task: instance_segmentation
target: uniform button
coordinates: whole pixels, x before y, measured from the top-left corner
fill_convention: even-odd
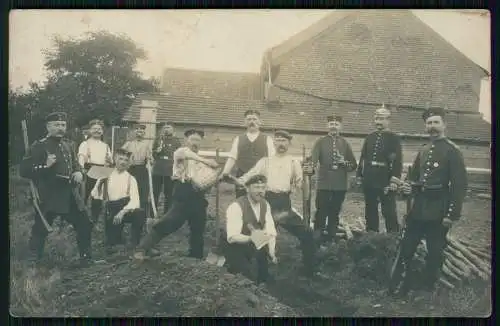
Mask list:
[[[424,173],[424,177],[427,177],[428,174],[426,173]]]
[[[430,162],[428,160],[427,165],[430,165]]]

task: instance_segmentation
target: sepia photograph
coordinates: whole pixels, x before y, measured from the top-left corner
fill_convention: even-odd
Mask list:
[[[9,153],[10,314],[14,317],[489,317],[492,311],[491,56],[491,16],[488,10],[231,10],[11,10],[9,18],[9,91],[8,95]]]

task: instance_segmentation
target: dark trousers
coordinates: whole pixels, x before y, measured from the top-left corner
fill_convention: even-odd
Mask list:
[[[247,194],[246,188],[245,187],[235,186],[235,197],[238,198]],[[235,175],[236,178],[238,178],[244,175],[246,173],[241,170],[238,169]]]
[[[90,198],[91,218],[94,223],[97,221],[102,209],[102,202],[99,200],[97,200]],[[90,194],[95,185],[97,181],[97,179],[89,178],[91,177],[86,177],[85,192],[85,204],[89,200]]]
[[[85,213],[79,211],[73,198],[72,198],[68,214],[61,214],[50,212],[44,212],[44,217],[51,226],[56,217],[60,215],[62,219],[63,219],[72,225],[76,233],[76,239],[79,252],[81,257],[84,255],[91,256],[91,224],[89,220],[85,215]],[[29,247],[40,259],[43,255],[48,232],[42,222],[38,213],[35,213],[35,221],[32,227],[30,240],[29,241]]]
[[[164,237],[180,229],[187,220],[190,229],[189,248],[189,256],[201,259],[203,258],[204,244],[204,234],[206,223],[206,210],[208,203],[203,192],[196,191],[193,187],[191,183],[187,182],[186,183],[176,182],[174,186],[172,198],[173,202],[170,208],[153,226],[151,232],[144,237],[139,246],[140,249],[148,251]]]
[[[105,225],[104,223],[105,231],[105,246],[110,247],[119,244],[123,244],[123,229],[125,223],[131,223],[131,245],[136,246],[139,244],[146,220],[145,210],[141,209],[136,209],[125,214],[121,224],[114,225],[113,220],[117,213],[131,200],[127,197],[119,200],[106,202]]]
[[[164,199],[164,212],[167,212],[170,207],[172,203],[172,198],[173,186],[174,182],[170,176],[153,175],[152,179],[153,183],[153,189],[154,197],[157,208],[159,207],[159,197],[163,189]]]
[[[407,226],[404,237],[401,243],[401,257],[407,271],[405,279],[406,286],[409,286],[409,283],[413,283],[417,280],[426,287],[432,288],[438,279],[444,260],[444,250],[447,244],[446,239],[448,229],[443,226],[441,221],[424,221],[412,219],[407,221]],[[415,275],[408,275],[412,270],[410,266],[417,248],[422,239],[426,240],[427,249],[426,264],[423,274]]]
[[[138,187],[141,208],[145,209],[147,207],[149,194],[149,186],[148,173],[147,169],[145,165],[133,165],[129,167],[128,171],[131,175],[135,177]]]
[[[333,238],[337,232],[337,230],[339,223],[339,215],[346,195],[346,191],[340,190],[341,191],[318,190],[316,196],[316,205],[317,209],[314,222],[314,230],[323,232],[327,231],[329,239]],[[326,222],[328,216],[328,224]]]
[[[247,243],[243,244],[235,243],[231,244],[227,242],[227,236],[224,230],[221,231],[221,243],[223,252],[226,259],[226,266],[229,272],[233,274],[239,273],[252,280],[256,280],[259,283],[267,281],[269,275],[268,268],[269,267],[268,254],[269,250],[267,245],[259,250],[258,251],[252,243]],[[254,260],[257,267],[257,273],[256,278],[254,275]]]
[[[392,191],[385,195],[383,189],[367,187],[363,188],[365,203],[365,211],[366,227],[367,231],[372,231],[379,232],[379,221],[378,206],[380,201],[382,214],[384,216],[387,232],[399,232],[399,226],[396,209],[396,200],[395,195]]]
[[[266,199],[269,203],[273,217],[282,212],[287,212],[287,215],[281,218],[275,219],[275,223],[278,228],[283,228],[291,234],[299,239],[302,253],[302,259],[304,267],[311,270],[315,268],[315,248],[313,232],[303,219],[294,212],[291,208],[290,193],[282,193],[266,192]]]

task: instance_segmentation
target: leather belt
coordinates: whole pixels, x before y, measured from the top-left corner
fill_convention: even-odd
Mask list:
[[[168,160],[170,159],[169,156],[162,156],[158,158]]]
[[[384,162],[371,161],[370,164],[372,166],[385,167],[387,164]]]

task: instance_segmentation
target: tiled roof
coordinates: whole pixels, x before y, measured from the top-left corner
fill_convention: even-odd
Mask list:
[[[268,128],[272,129],[279,128],[297,132],[311,133],[316,132],[325,132],[325,117],[332,112],[344,116],[344,133],[355,135],[365,135],[373,131],[372,123],[373,113],[376,107],[364,105],[345,103],[334,103],[333,106],[324,104],[312,103],[283,103],[281,108],[268,108],[262,101],[200,97],[176,96],[157,93],[145,93],[138,96],[132,106],[125,114],[123,119],[127,121],[135,121],[139,120],[140,111],[139,106],[142,100],[158,101],[160,107],[157,116],[157,121],[170,121],[181,124],[193,124],[234,127],[242,127],[243,113],[250,108],[260,110],[264,124],[264,129]],[[491,141],[491,126],[476,114],[450,114],[448,118],[448,136],[452,139],[466,139],[486,141]],[[421,117],[421,112],[413,110],[400,110],[393,113],[391,129],[399,133],[416,136],[423,135],[424,127]]]
[[[260,77],[259,73],[233,72],[207,71],[201,70],[194,70],[175,68],[169,68],[164,71],[161,83],[162,92],[174,95],[190,96],[196,96],[201,97],[206,96],[226,98],[256,99],[260,99],[261,88]]]
[[[486,71],[477,65],[409,11],[387,10],[353,11],[349,10],[332,13],[309,28],[270,50],[273,63],[282,65],[274,84],[302,91],[325,98],[349,100],[370,103],[389,103],[397,105],[423,106],[428,100],[432,106],[448,105],[450,109],[476,110],[479,93],[479,80],[487,75]]]

